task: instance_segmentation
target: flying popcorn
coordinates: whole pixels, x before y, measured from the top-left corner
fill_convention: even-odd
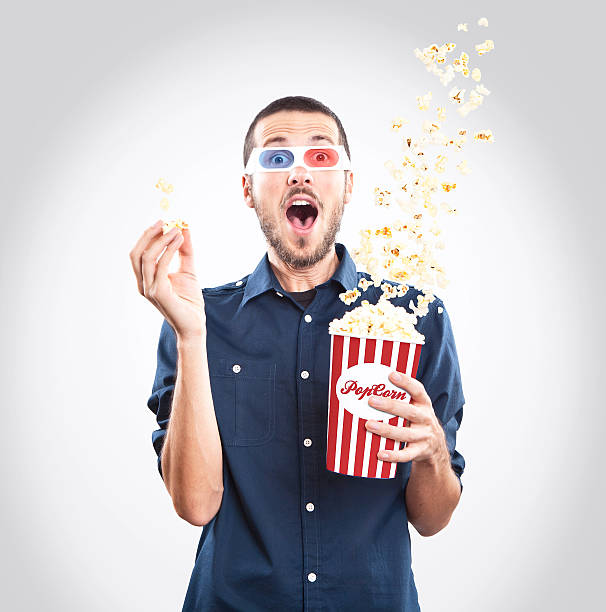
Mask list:
[[[488,22],[487,18],[483,17],[478,20],[477,25],[480,26],[488,27]]]
[[[391,205],[391,192],[388,190],[382,190],[377,186],[374,191],[375,199],[375,204],[379,206],[387,206]]]
[[[423,131],[429,133],[427,134],[432,134],[440,129],[440,127],[439,123],[428,121],[430,120],[425,120],[423,123],[422,127]]]
[[[476,43],[475,48],[477,52],[480,56],[485,54],[494,49],[494,42],[491,40],[486,39],[483,43],[477,44]]]
[[[369,286],[373,284],[367,279],[363,277],[359,280],[358,286],[362,288],[362,291],[366,291],[366,290]]]
[[[469,100],[456,110],[463,117],[473,110],[477,109],[482,103],[485,95],[488,95],[490,92],[481,84],[480,84],[470,91]]]
[[[417,96],[417,103],[418,109],[424,111],[428,110],[428,104],[432,97],[432,93],[431,91],[426,94],[422,96]]]
[[[457,27],[457,31],[463,31],[467,32],[468,30],[468,24],[466,23],[459,23]]]
[[[160,178],[157,182],[155,186],[155,188],[161,190],[163,193],[168,194],[172,193],[174,189],[173,185],[171,184],[166,183],[165,179],[164,178]]]
[[[457,87],[453,88],[452,88],[448,95],[450,100],[454,103],[456,104],[460,104],[463,102],[464,92],[465,94],[465,89],[461,89]]]
[[[177,227],[182,230],[189,228],[188,224],[182,218],[178,218],[170,221],[165,221],[162,226],[163,235],[169,232],[173,227]],[[174,186],[166,182],[165,178],[160,178],[154,187],[165,194],[171,194],[174,190]],[[168,212],[170,205],[169,199],[165,197],[160,200],[160,207],[164,212]]]
[[[398,117],[393,120],[392,121],[392,130],[395,131],[399,130],[403,125],[409,123],[409,121],[408,120],[401,117]]]
[[[439,173],[443,173],[446,171],[447,157],[443,155],[438,155],[434,166],[435,171]]]
[[[471,170],[468,166],[467,160],[462,160],[456,167],[463,175],[467,175],[472,172],[471,171]]]
[[[469,56],[466,52],[461,52],[460,57],[453,60],[453,67],[456,72],[463,72],[467,67]]]
[[[352,289],[354,290],[349,291],[339,294],[339,298],[346,304],[348,305],[357,300],[357,298],[361,295],[360,291],[356,288]]]
[[[489,142],[494,142],[492,131],[488,129],[484,130],[482,130],[475,133],[473,138],[476,140],[484,141]]]
[[[447,202],[435,203],[436,194],[446,195],[456,190],[457,184],[448,173],[449,150],[456,153],[462,150],[467,140],[467,129],[458,127],[453,133],[443,126],[446,121],[445,106],[437,106],[436,120],[425,119],[418,122],[415,134],[409,121],[397,116],[390,124],[391,131],[397,132],[402,148],[402,158],[389,160],[383,165],[395,183],[393,188],[375,187],[375,204],[382,207],[385,214],[395,214],[391,222],[363,228],[359,233],[360,243],[351,252],[356,264],[365,269],[371,280],[362,277],[356,286],[338,296],[346,305],[354,304],[363,293],[371,290],[378,301],[374,306],[366,299],[361,300],[360,305],[346,312],[340,320],[336,319],[328,326],[331,333],[414,342],[422,339],[414,327],[418,319],[428,313],[429,305],[435,298],[435,290],[446,288],[449,282],[439,256],[445,248],[441,220],[445,217],[458,215],[458,210]],[[456,105],[459,116],[465,116],[482,105],[489,92],[480,82],[482,74],[479,68],[469,68],[469,54],[463,50],[449,61],[449,56],[455,48],[455,43],[431,44],[422,50],[415,49],[414,54],[445,86],[456,78],[470,78],[477,83],[465,99],[466,89],[455,84],[445,96]],[[391,300],[405,297],[411,285],[420,291],[416,301],[410,300],[407,308],[392,305]],[[417,109],[427,111],[433,96],[431,91],[416,97]],[[482,130],[474,134],[473,141],[493,142],[491,130]],[[466,159],[454,163],[458,172],[465,176],[472,172]],[[488,40],[475,47],[480,56],[494,48],[494,42]],[[467,31],[467,24],[459,24],[458,30]]]

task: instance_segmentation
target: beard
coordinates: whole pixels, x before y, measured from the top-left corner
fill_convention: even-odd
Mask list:
[[[334,247],[336,235],[339,231],[344,209],[345,187],[340,204],[333,209],[328,221],[327,227],[318,245],[311,253],[305,254],[301,252],[306,246],[308,240],[307,236],[297,236],[296,245],[300,251],[290,248],[286,242],[281,237],[279,220],[272,219],[269,214],[265,214],[264,209],[255,198],[251,190],[251,196],[260,226],[265,236],[267,243],[273,248],[280,260],[293,269],[303,269],[315,265],[325,257]],[[326,207],[322,201],[316,198],[320,210],[324,214]]]

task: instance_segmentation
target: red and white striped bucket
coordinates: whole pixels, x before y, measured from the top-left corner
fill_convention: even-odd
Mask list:
[[[392,425],[404,427],[409,425],[407,419],[373,408],[367,403],[372,394],[410,402],[410,395],[389,381],[388,376],[391,371],[396,370],[416,377],[422,345],[383,339],[358,337],[340,334],[331,334],[331,352],[328,409],[326,466],[328,470],[345,475],[375,478],[395,478],[397,462],[383,461],[376,456],[382,449],[393,450],[397,442],[367,430],[365,424],[367,420],[377,420],[387,422]],[[404,442],[398,444],[398,450],[407,446]]]

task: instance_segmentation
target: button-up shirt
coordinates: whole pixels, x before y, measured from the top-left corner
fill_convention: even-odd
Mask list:
[[[371,280],[367,272],[359,272],[343,244],[334,244],[340,263],[332,278],[318,286],[312,301],[304,308],[282,288],[265,254],[251,275],[222,286],[202,289],[206,316],[206,341],[212,395],[223,451],[223,497],[218,513],[202,530],[182,611],[209,611],[403,611],[420,610],[412,569],[405,492],[412,464],[398,462],[395,479],[341,475],[326,469],[330,344],[329,323],[360,303],[344,304],[338,294],[356,287],[361,277]],[[456,350],[449,317],[439,297],[430,304],[428,314],[418,320],[417,330],[425,336],[416,377],[423,383],[445,432],[453,472],[460,478],[466,463],[455,447],[456,434],[462,419],[464,399]],[[161,476],[162,447],[170,417],[177,362],[176,335],[165,319],[161,328],[157,356],[157,369],[148,406],[156,415],[159,428],[151,434]],[[392,299],[393,304],[407,308],[411,298],[415,303],[420,291],[411,286],[405,296]],[[372,284],[362,296],[375,304],[383,290]]]

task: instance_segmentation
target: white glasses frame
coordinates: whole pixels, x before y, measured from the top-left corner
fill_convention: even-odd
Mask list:
[[[258,172],[289,172],[295,167],[302,166],[311,171],[320,171],[351,170],[351,162],[343,145],[311,145],[309,146],[295,146],[269,147],[261,148],[257,147],[253,148],[247,164],[245,168],[245,173],[251,175]],[[304,159],[305,152],[311,149],[324,150],[329,149],[334,150],[338,153],[339,159],[335,166],[328,167],[324,166],[318,167],[312,167],[305,164]],[[292,165],[287,168],[265,168],[260,163],[260,157],[263,152],[273,150],[279,151],[284,150],[291,152],[295,158]]]

